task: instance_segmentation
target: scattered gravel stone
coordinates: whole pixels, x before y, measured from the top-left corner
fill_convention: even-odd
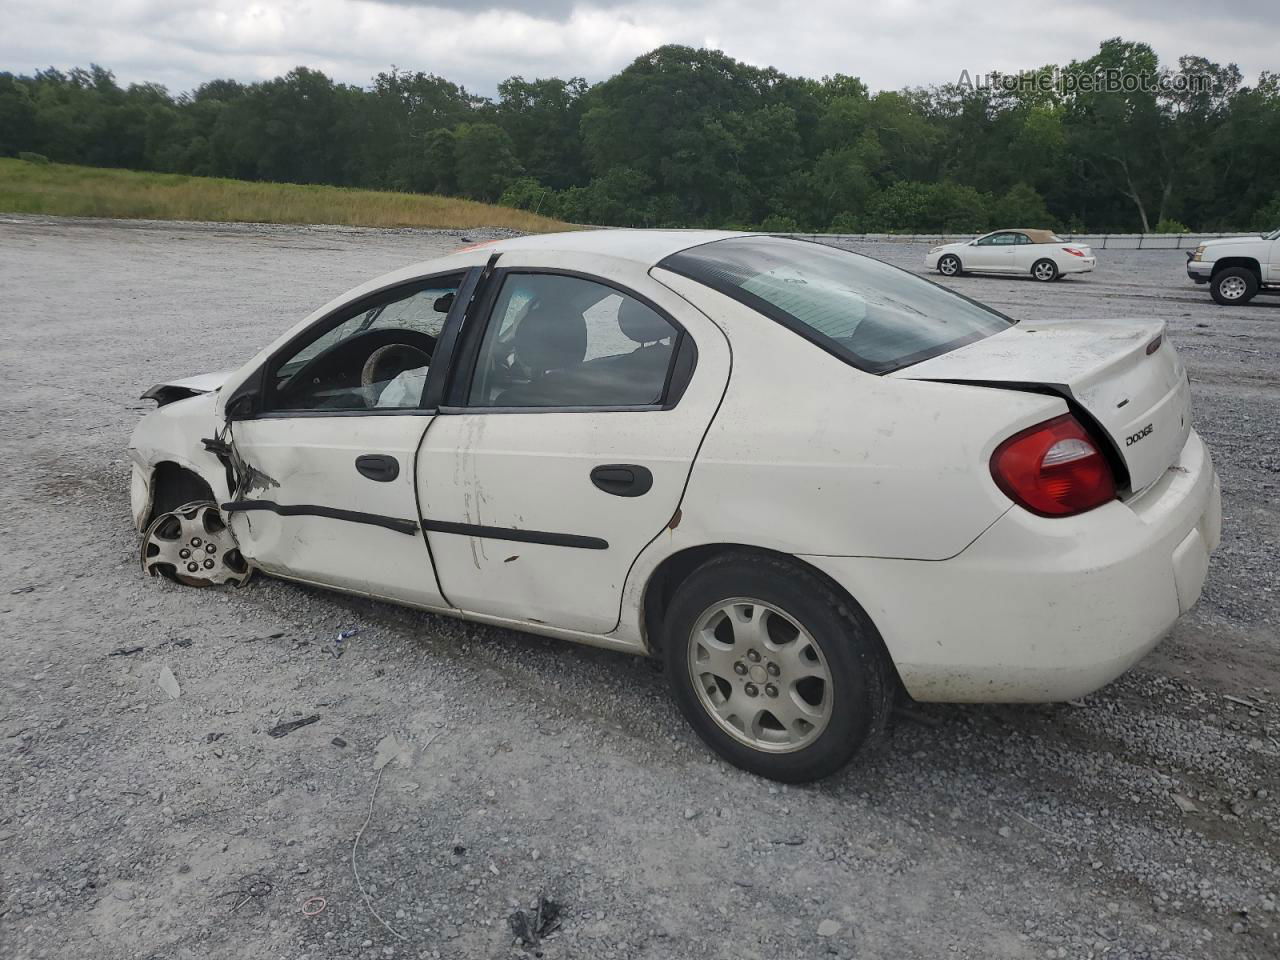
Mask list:
[[[1280,537],[1277,304],[1221,309],[1185,280],[1183,254],[1106,250],[1096,273],[1047,286],[1013,278],[963,277],[947,283],[1017,317],[1163,316],[1192,376],[1196,420],[1222,476],[1227,523],[1201,601],[1132,672],[1073,706],[928,706],[929,723],[894,723],[882,747],[821,785],[785,788],[739,772],[709,754],[674,711],[661,674],[628,657],[259,577],[241,590],[193,590],[140,574],[129,506],[128,433],[151,405],[134,399],[155,381],[238,365],[301,317],[356,282],[458,246],[462,232],[61,220],[0,216],[0,282],[12,320],[5,332],[5,560],[18,583],[39,584],[38,596],[12,596],[5,611],[9,661],[0,676],[0,837],[5,863],[0,905],[5,957],[214,957],[512,959],[506,917],[543,894],[566,906],[563,930],[544,943],[546,957],[889,957],[1046,956],[1116,960],[1244,960],[1279,956],[1280,810],[1272,800],[1280,719],[1280,571],[1273,550]],[[858,244],[854,247],[918,272],[927,244]],[[358,863],[371,906],[409,941],[399,941],[367,911],[351,875],[352,840],[367,815]],[[378,776],[364,758],[390,731],[409,751]],[[318,724],[280,740],[262,735],[274,722],[320,713]],[[219,897],[258,873],[275,885],[269,898]],[[179,701],[160,695],[157,676],[166,659],[182,674]],[[356,622],[365,629],[334,658],[333,637]],[[311,895],[328,898],[323,912],[306,918],[299,907]],[[697,829],[662,829],[696,810]],[[824,916],[856,908],[856,928]],[[109,659],[110,649],[143,642],[144,650]],[[1184,815],[1170,794],[1184,794],[1199,812]],[[340,730],[353,749],[322,749]]]

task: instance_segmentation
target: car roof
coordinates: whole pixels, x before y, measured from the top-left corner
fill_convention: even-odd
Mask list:
[[[1003,228],[990,233],[999,233],[1014,232],[1026,234],[1034,243],[1055,243],[1053,231],[1044,229],[1026,228]]]
[[[693,230],[599,229],[585,229],[580,231],[522,236],[484,245],[484,249],[499,252],[522,250],[602,255],[635,262],[647,268],[655,265],[670,255],[706,243],[750,234],[732,231]]]

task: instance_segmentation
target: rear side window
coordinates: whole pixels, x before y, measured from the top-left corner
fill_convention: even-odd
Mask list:
[[[680,348],[680,331],[645,303],[604,284],[566,275],[510,273],[504,278],[482,341],[467,403],[474,407],[562,407],[603,408],[652,406],[662,403],[673,362]]]
[[[820,244],[778,237],[758,236],[714,241],[667,257],[659,266],[696,280],[768,316],[855,367],[873,373],[885,373],[928,359],[1007,329],[1014,321],[995,311],[908,272],[861,255]]]

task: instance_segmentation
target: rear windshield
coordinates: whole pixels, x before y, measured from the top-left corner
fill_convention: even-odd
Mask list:
[[[885,373],[922,361],[1007,329],[1014,321],[993,310],[910,273],[868,257],[821,244],[779,237],[755,236],[714,241],[667,257],[659,266],[694,279],[770,317],[848,363],[871,373]]]

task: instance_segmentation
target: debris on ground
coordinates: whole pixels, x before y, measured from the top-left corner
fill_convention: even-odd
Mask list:
[[[205,739],[205,743],[213,743],[221,739],[226,735],[225,732],[207,732]]]
[[[123,656],[130,656],[141,652],[146,649],[143,645],[126,647],[119,647],[106,654],[110,657]]]
[[[259,636],[255,636],[244,638],[238,638],[236,642],[241,643],[251,643],[260,641],[275,640],[283,638],[286,634],[283,632],[276,632],[270,634]]]
[[[395,929],[376,910],[363,883],[358,870],[357,857],[360,841],[372,820],[376,798],[386,766],[403,755],[407,758],[406,747],[392,734],[388,734],[375,746],[374,768],[378,772],[369,801],[369,809],[364,822],[357,833],[352,845],[351,864],[353,875],[367,911],[389,932],[402,941],[409,939]],[[444,731],[440,731],[433,735],[424,745],[425,750]]]
[[[1175,804],[1183,814],[1198,813],[1199,809],[1192,799],[1184,795],[1177,793],[1171,793],[1170,796]]]
[[[819,924],[817,930],[818,937],[827,938],[833,937],[841,930],[841,924],[835,920],[829,919],[824,919]]]
[[[336,641],[340,643],[361,633],[363,628],[352,628],[340,631],[339,631],[336,637]]]
[[[173,673],[167,664],[162,666],[156,680],[157,684],[166,695],[171,699],[178,699],[181,694],[181,688]]]
[[[237,896],[238,898],[231,909],[232,913],[251,900],[265,898],[273,891],[273,882],[263,874],[246,874],[239,878],[237,887],[219,895],[220,898],[225,897]]]
[[[342,749],[347,746],[347,741],[340,736],[336,736],[331,739],[331,744]]]
[[[320,718],[320,714],[313,714],[296,720],[278,723],[273,727],[267,730],[267,734],[274,738],[282,738],[297,729],[318,722]]]
[[[540,956],[538,950],[542,941],[560,928],[563,914],[562,905],[540,893],[535,903],[529,911],[518,909],[509,916],[508,921],[514,936],[518,944]]]
[[[400,758],[406,765],[411,755],[411,747],[406,743],[398,739],[395,734],[387,734],[376,744],[374,752],[373,767],[374,771],[380,771],[389,763]]]

